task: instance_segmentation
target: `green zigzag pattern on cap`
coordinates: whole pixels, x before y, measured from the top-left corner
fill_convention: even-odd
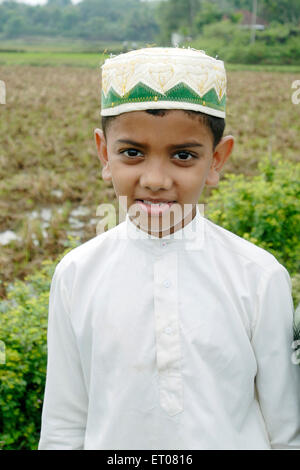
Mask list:
[[[111,87],[106,97],[102,90],[102,109],[112,108],[126,103],[133,103],[151,101],[177,101],[188,102],[202,105],[221,111],[225,111],[226,99],[226,94],[224,94],[222,99],[220,102],[214,88],[208,91],[202,98],[198,95],[188,86],[184,83],[181,83],[169,90],[164,95],[159,93],[142,83],[139,83],[122,97]]]

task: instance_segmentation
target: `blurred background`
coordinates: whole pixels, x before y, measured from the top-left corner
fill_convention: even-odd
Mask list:
[[[240,64],[299,64],[300,56],[300,34],[299,30],[300,4],[298,0],[144,0],[39,0],[9,1],[1,0],[0,5],[0,28],[1,50],[20,52],[35,51],[44,48],[52,51],[103,52],[104,48],[114,53],[138,47],[154,42],[158,45],[189,45],[196,48],[202,47],[211,55],[218,54],[223,60]],[[6,57],[2,57],[1,63],[10,60]],[[91,57],[89,64],[94,64]]]
[[[38,441],[46,368],[46,337],[49,289],[54,267],[65,252],[95,236],[98,222],[97,208],[100,203],[113,203],[118,211],[112,185],[103,181],[93,136],[94,128],[101,127],[100,112],[100,66],[108,56],[142,47],[153,46],[175,46],[196,48],[224,61],[228,76],[226,134],[232,134],[236,140],[234,151],[224,170],[220,187],[204,192],[200,202],[205,203],[205,215],[213,221],[273,253],[291,275],[295,307],[300,301],[300,118],[300,4],[299,0],[55,0],[0,1],[0,449],[35,449]]]

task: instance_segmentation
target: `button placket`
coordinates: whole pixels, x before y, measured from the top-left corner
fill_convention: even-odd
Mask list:
[[[164,329],[164,333],[170,335],[172,335],[174,331],[172,327],[167,327]]]
[[[156,349],[157,366],[159,375],[160,397],[160,405],[171,416],[175,415],[183,410],[183,389],[181,365],[181,349],[178,319],[178,255],[176,251],[171,252],[165,252],[163,256],[154,262],[154,309],[155,315]]]

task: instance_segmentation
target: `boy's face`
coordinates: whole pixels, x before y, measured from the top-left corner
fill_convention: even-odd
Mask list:
[[[105,139],[102,130],[96,128],[95,137],[98,155],[103,167],[102,172],[103,180],[112,181],[117,197],[127,196],[127,209],[129,214],[136,214],[137,207],[142,216],[137,224],[141,229],[159,237],[164,236],[181,228],[192,220],[196,212],[196,205],[205,185],[214,186],[218,184],[220,171],[232,151],[234,141],[232,136],[224,137],[213,152],[213,137],[209,128],[204,125],[197,117],[192,117],[180,110],[167,111],[164,116],[152,115],[143,111],[130,112],[119,115],[109,123]],[[150,199],[174,202],[161,214],[160,210],[149,208],[137,201]],[[171,211],[174,215],[170,216]]]

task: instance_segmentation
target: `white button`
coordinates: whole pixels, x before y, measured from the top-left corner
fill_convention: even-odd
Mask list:
[[[164,329],[164,333],[170,335],[172,335],[174,330],[173,329],[172,327],[167,327]]]
[[[168,288],[169,286],[170,288],[170,282],[167,280],[166,279],[163,283],[164,287]]]

